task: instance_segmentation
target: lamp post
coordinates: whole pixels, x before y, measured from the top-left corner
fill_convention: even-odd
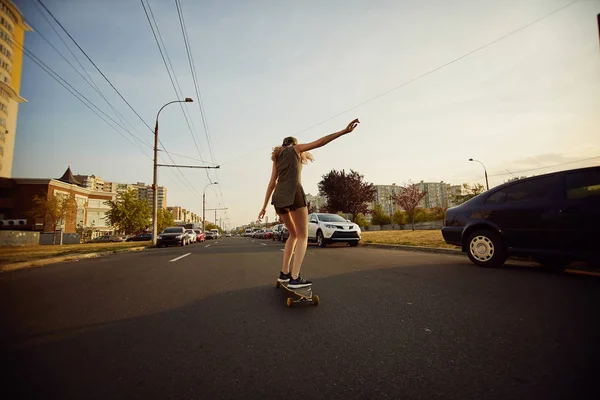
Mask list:
[[[202,227],[202,231],[205,232],[205,192],[207,187],[209,186],[218,184],[218,182],[213,182],[208,184],[204,187],[203,194],[203,208]],[[216,210],[215,213],[216,215]],[[216,220],[215,223],[216,225]]]
[[[481,162],[472,158],[470,158],[469,161],[474,162],[480,163],[483,166],[484,170],[485,177],[486,183],[486,190],[489,190],[489,186],[488,179],[487,171],[485,165]]]
[[[154,149],[153,172],[153,212],[152,219],[153,217],[152,226],[153,226],[152,233],[152,245],[156,247],[157,239],[157,214],[158,204],[157,181],[157,170],[158,166],[157,162],[158,152],[158,120],[160,112],[169,104],[187,102],[193,102],[192,98],[186,98],[183,100],[178,100],[167,103],[159,109],[156,119],[154,135]]]

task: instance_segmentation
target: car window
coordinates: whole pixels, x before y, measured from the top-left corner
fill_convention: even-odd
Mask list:
[[[316,223],[317,221],[318,223],[317,218],[314,214],[313,216],[311,216],[310,220],[311,222],[315,222]]]
[[[516,183],[506,188],[507,192],[505,203],[512,203],[521,202],[544,199],[551,197],[556,188],[557,180],[555,175],[544,177],[523,182]]]
[[[484,203],[487,204],[503,204],[505,201],[507,193],[507,189],[501,189],[503,190],[499,190],[494,193],[493,193],[486,198]]]
[[[566,186],[567,198],[570,200],[580,200],[594,198],[600,201],[600,169],[572,172],[566,174]]]
[[[347,222],[346,219],[336,214],[319,214],[319,220],[323,222]]]
[[[184,232],[183,228],[167,228],[162,232],[165,233],[180,233]]]

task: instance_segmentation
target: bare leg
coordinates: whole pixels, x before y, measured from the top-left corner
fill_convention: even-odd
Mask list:
[[[290,264],[292,256],[295,246],[296,246],[297,234],[295,225],[289,213],[285,214],[279,214],[289,232],[289,236],[286,242],[284,250],[283,261],[281,270],[284,274],[288,274],[290,271]]]
[[[308,240],[308,207],[303,207],[290,212],[290,215],[295,227],[296,238],[295,239],[295,251],[292,269],[292,278],[296,279],[299,275],[303,260],[306,252]]]

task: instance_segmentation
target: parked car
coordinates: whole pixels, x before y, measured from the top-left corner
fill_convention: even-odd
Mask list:
[[[205,234],[205,239],[207,240],[216,239],[216,238],[213,232],[211,231],[206,231]]]
[[[180,227],[171,227],[167,228],[160,233],[157,238],[157,247],[167,246],[172,245],[179,245],[184,246],[189,244],[189,238],[184,227],[178,226]]]
[[[281,240],[281,233],[284,225],[282,224],[278,224],[273,227],[273,232],[272,239],[273,241],[277,240]]]
[[[215,239],[219,239],[221,235],[220,234],[219,230],[215,228],[216,229],[211,229],[210,231],[212,232]]]
[[[336,214],[322,213],[313,213],[308,216],[309,223],[308,230],[308,238],[309,242],[316,242],[319,247],[326,247],[327,244],[331,243],[344,242],[353,247],[357,246],[361,238],[361,230],[359,226]]]
[[[262,238],[265,239],[272,239],[273,237],[273,230],[269,229],[266,229],[263,233]]]
[[[152,239],[152,234],[150,233],[142,233],[131,237],[130,237],[126,240],[127,242],[136,241],[151,241]]]
[[[243,236],[248,237],[252,236],[252,231],[253,233],[252,229],[248,228],[246,228],[244,233]]]
[[[280,237],[280,241],[283,243],[285,243],[289,237],[289,232],[286,226],[284,224],[283,227],[281,229]]]
[[[186,229],[186,233],[188,236],[188,243],[193,244],[191,243],[196,243],[197,239],[197,235],[195,231],[192,229]]]
[[[263,229],[258,229],[254,231],[253,230],[252,237],[253,238],[261,238],[262,232],[263,234]]]
[[[118,242],[122,242],[123,240],[120,236],[110,235],[103,235],[90,240],[86,243],[99,243]]]
[[[591,167],[546,174],[506,183],[477,196],[461,205],[447,209],[442,234],[447,243],[460,246],[474,264],[486,267],[502,266],[510,255],[529,256],[548,269],[563,270],[572,260],[584,260],[596,263],[600,261],[597,248],[600,235],[600,167]]]
[[[196,234],[196,238],[197,242],[202,242],[206,241],[204,232],[200,229],[194,229],[194,231]]]

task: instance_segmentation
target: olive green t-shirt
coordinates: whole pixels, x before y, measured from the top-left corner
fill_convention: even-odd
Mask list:
[[[294,201],[295,195],[299,184],[301,187],[301,179],[302,163],[300,157],[295,150],[294,146],[288,146],[281,151],[276,160],[277,176],[277,184],[272,197],[272,204],[277,208],[283,208],[292,205]]]

